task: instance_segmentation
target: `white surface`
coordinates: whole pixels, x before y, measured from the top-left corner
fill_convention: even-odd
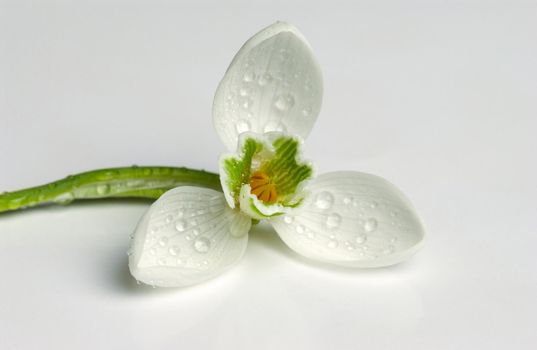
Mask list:
[[[353,271],[308,263],[289,250],[269,228],[252,233],[244,259],[236,268],[212,282],[182,290],[155,290],[134,284],[127,270],[128,237],[148,205],[141,203],[108,202],[48,208],[0,216],[0,349],[194,348],[251,349],[287,348],[410,349],[532,349],[536,347],[537,254],[535,132],[537,128],[537,8],[534,2],[494,1],[411,1],[404,6],[395,2],[361,1],[315,5],[310,2],[192,2],[179,5],[168,2],[116,2],[33,5],[28,1],[1,2],[0,11],[0,190],[30,186],[92,168],[135,164],[173,164],[216,169],[218,156],[224,149],[211,125],[211,103],[216,86],[231,59],[246,38],[278,18],[294,23],[310,41],[323,71],[325,88],[322,112],[306,146],[306,158],[316,160],[320,172],[348,169],[379,174],[399,186],[411,199],[428,228],[428,243],[414,259],[398,266],[379,270]]]

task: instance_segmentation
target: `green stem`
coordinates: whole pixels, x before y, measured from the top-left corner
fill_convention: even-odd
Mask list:
[[[47,203],[68,204],[74,200],[85,199],[114,198],[140,198],[157,199],[166,191],[175,187],[189,185],[209,188],[222,191],[218,174],[207,172],[203,170],[195,170],[182,167],[159,167],[133,166],[128,167],[104,169],[91,171],[69,176],[64,179],[39,186],[0,194],[0,212],[10,211]]]

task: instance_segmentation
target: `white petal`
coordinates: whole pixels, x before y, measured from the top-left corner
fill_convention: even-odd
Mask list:
[[[240,199],[240,210],[247,215],[255,219],[260,220],[266,219],[272,216],[276,215],[280,215],[289,211],[291,209],[279,204],[267,204],[259,200],[256,196],[251,193],[251,186],[248,184],[244,184],[241,188],[239,199]]]
[[[253,36],[243,46],[235,56],[218,87],[213,103],[213,123],[220,137],[229,150],[235,150],[239,134],[248,131],[260,133],[272,131],[285,131],[306,138],[313,126],[320,110],[322,98],[322,76],[309,44],[300,32],[290,24],[277,22]]]
[[[167,192],[153,204],[137,226],[130,251],[129,266],[131,273],[138,281],[155,286],[170,287],[180,287],[196,284],[217,276],[240,260],[246,248],[248,237],[247,233],[251,226],[251,219],[239,211],[230,209],[225,201],[223,194],[214,190],[195,187],[184,186],[173,189]]]
[[[293,214],[273,219],[272,224],[280,236],[290,248],[309,258],[339,265],[355,267],[375,267],[391,265],[403,261],[415,253],[422,245],[425,231],[411,204],[397,188],[382,178],[369,174],[354,172],[335,172],[322,175],[311,181],[307,187],[310,193],[304,204]]]

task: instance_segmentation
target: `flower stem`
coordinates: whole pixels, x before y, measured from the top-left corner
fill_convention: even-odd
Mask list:
[[[69,176],[63,179],[39,186],[0,194],[0,213],[34,206],[47,203],[55,203],[65,205],[70,203],[74,200],[85,199],[116,198],[141,198],[156,199],[168,190],[175,187],[189,185],[209,188],[221,191],[219,176],[220,175],[202,170],[195,170],[182,167],[165,167],[131,166],[133,167],[111,168],[91,171]]]

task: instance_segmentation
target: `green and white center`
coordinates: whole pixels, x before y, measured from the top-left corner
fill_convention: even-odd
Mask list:
[[[301,143],[299,138],[276,132],[271,132],[266,134],[244,133],[239,136],[239,144],[236,154],[227,154],[221,157],[220,166],[221,182],[225,197],[231,208],[239,208],[243,212],[253,218],[259,220],[283,214],[300,205],[306,195],[303,189],[306,181],[312,177],[313,169],[310,163],[301,161],[299,155],[299,147]]]

